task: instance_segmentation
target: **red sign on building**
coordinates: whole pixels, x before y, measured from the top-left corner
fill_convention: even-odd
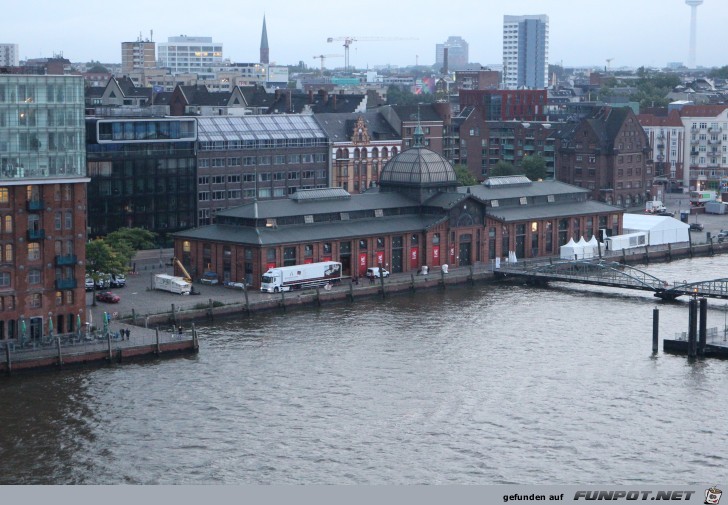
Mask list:
[[[365,253],[360,253],[359,256],[359,276],[364,276],[366,275],[367,265],[367,254]]]
[[[418,247],[411,247],[410,256],[410,268],[415,270],[418,266]]]
[[[435,265],[440,265],[440,249],[439,245],[434,245],[432,251],[432,264]]]

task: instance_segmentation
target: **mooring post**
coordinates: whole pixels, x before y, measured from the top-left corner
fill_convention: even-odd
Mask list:
[[[175,309],[175,305],[173,302],[171,305],[172,319],[173,326],[177,324],[176,317]]]
[[[194,323],[192,323],[192,328],[193,348],[196,351],[200,350],[199,349],[199,343],[197,335],[197,332]]]
[[[61,367],[63,366],[63,361],[61,345],[61,341],[60,336],[56,337],[58,352],[58,366]]]
[[[348,296],[349,300],[353,302],[354,298],[353,289],[353,283],[350,283],[349,286],[349,294]]]
[[[6,353],[7,373],[8,377],[11,373],[12,366],[11,355],[10,347],[9,342],[6,342]]]
[[[689,315],[688,342],[688,358],[693,358],[696,356],[697,316],[697,300],[693,298],[689,302]]]
[[[603,259],[602,258],[601,244],[599,240],[597,240],[598,251],[598,255],[599,259]]]
[[[649,252],[648,245],[645,245],[645,263],[648,264],[649,264]]]
[[[474,284],[474,271],[472,263],[469,267],[469,276],[468,280],[471,285]],[[525,263],[524,265],[524,270],[525,268]]]
[[[382,298],[386,298],[386,295],[384,287],[384,278],[382,265],[383,264],[379,263],[379,273],[381,290]]]
[[[135,316],[135,310],[134,308],[130,309],[132,310],[132,325],[136,324],[135,323],[136,314]]]
[[[712,256],[714,255],[713,241],[713,237],[711,236],[709,240],[709,255]]]
[[[699,337],[697,353],[700,357],[704,355],[707,338],[707,299],[703,297],[699,299],[699,310],[700,314],[699,329]]]
[[[691,235],[689,233],[688,237],[689,241],[689,254],[690,258],[693,258],[693,247]]]
[[[156,348],[156,354],[159,355],[161,350],[160,347],[160,339],[159,328],[157,327],[155,328]]]
[[[243,289],[245,300],[245,309],[248,314],[250,313],[250,309],[249,302],[248,294],[245,282],[243,282]]]
[[[315,297],[314,302],[317,306],[320,306],[321,305],[320,296],[320,290],[319,286],[316,286],[316,293]]]
[[[413,273],[411,273],[411,282],[410,289],[413,291],[415,291],[415,277]]]
[[[282,289],[281,292],[281,299],[279,302],[279,306],[284,310],[286,309],[285,302],[285,293]]]
[[[444,289],[445,287],[445,282],[444,271],[441,267],[441,279],[440,283],[442,288]]]
[[[108,355],[108,360],[110,364],[113,360],[112,352],[111,339],[111,333],[107,331],[106,337],[107,335]]]
[[[654,307],[653,312],[653,324],[652,347],[652,351],[655,355],[658,351],[658,344],[659,322],[659,309]]]
[[[623,247],[622,252],[622,256],[623,264],[625,265],[627,264],[626,255],[626,251]]]
[[[671,243],[668,242],[667,246],[668,248],[668,262],[671,262],[672,260],[672,254],[671,247]]]
[[[208,304],[209,302],[209,310],[208,308],[209,316],[210,320],[213,320],[213,301],[210,297]]]

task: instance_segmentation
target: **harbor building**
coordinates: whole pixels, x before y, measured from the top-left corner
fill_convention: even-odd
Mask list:
[[[53,333],[77,331],[79,323],[86,320],[86,299],[84,285],[86,229],[86,174],[84,132],[84,83],[83,76],[0,74],[0,340],[11,338],[37,341]]]
[[[623,210],[588,198],[589,190],[555,181],[532,182],[523,176],[492,178],[477,186],[459,187],[452,165],[445,158],[423,146],[423,132],[419,127],[414,135],[414,146],[392,157],[381,171],[378,186],[360,194],[351,194],[341,188],[300,190],[281,200],[256,201],[217,213],[214,224],[174,233],[174,254],[197,281],[206,271],[214,271],[223,282],[243,282],[255,288],[260,287],[260,277],[268,268],[332,260],[342,262],[343,276],[363,277],[368,267],[381,265],[393,273],[416,272],[424,265],[438,269],[443,265],[464,266],[510,257],[512,251],[519,258],[559,255],[559,247],[573,238],[621,234]]]

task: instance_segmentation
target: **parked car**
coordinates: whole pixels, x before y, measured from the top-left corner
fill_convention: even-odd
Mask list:
[[[701,223],[694,222],[689,224],[689,230],[692,231],[703,231],[704,227],[705,226]]]
[[[93,279],[90,276],[86,275],[85,280],[85,290],[88,291],[92,291],[94,288],[94,283]]]
[[[200,280],[200,283],[204,284],[215,285],[219,283],[217,273],[210,271],[206,272],[205,272]]]
[[[111,274],[110,279],[110,287],[118,288],[125,287],[126,280],[124,275],[122,274]]]
[[[655,215],[661,216],[665,216],[674,217],[675,213],[671,211],[665,210],[655,213],[657,214]]]
[[[99,274],[98,279],[96,282],[96,289],[107,289],[112,286],[111,285],[111,277],[109,274],[105,274],[101,273],[103,274]]]
[[[728,230],[723,230],[722,228],[718,234],[717,233],[718,242],[721,243],[728,239]]]
[[[377,267],[369,267],[366,272],[366,276],[370,278],[378,278],[381,276],[380,275],[385,278],[389,277],[390,273],[385,269]]]
[[[105,302],[110,303],[120,303],[120,297],[112,292],[107,291],[101,292],[96,294],[97,301]]]

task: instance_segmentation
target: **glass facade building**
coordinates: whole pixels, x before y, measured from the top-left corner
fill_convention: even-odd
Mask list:
[[[4,180],[80,177],[85,175],[84,114],[84,85],[82,76],[28,75],[8,75],[0,77],[0,182]]]
[[[195,226],[196,204],[196,164],[195,145],[197,138],[197,123],[195,118],[170,119],[166,118],[120,119],[88,118],[86,122],[87,161],[90,180],[88,187],[89,214],[88,221],[91,236],[105,235],[123,227],[140,227],[162,234]]]

